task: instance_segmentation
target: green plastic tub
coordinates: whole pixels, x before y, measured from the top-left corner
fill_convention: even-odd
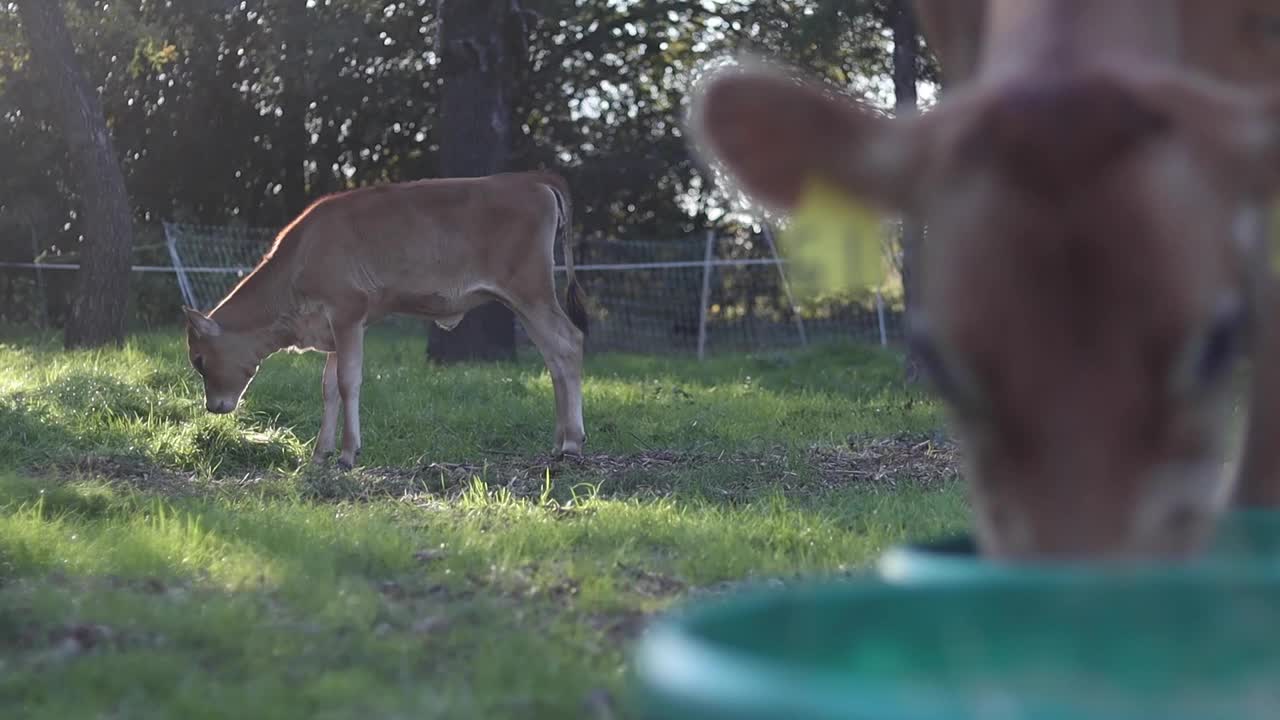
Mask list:
[[[1247,509],[1234,511],[1225,517],[1221,524],[1210,554],[1214,557],[1269,564],[1280,567],[1280,510]]]
[[[1280,718],[1280,580],[1260,577],[1153,572],[1140,575],[1065,578],[1004,576],[981,583],[892,584],[877,580],[748,593],[720,603],[699,606],[656,623],[643,638],[634,657],[633,701],[640,717],[659,720],[1256,720]]]
[[[1074,573],[1074,568],[1031,566],[1014,567],[991,562],[978,557],[975,540],[969,535],[959,535],[924,543],[906,544],[892,548],[882,556],[878,564],[878,571],[881,577],[891,582],[925,582],[982,581],[1010,575]],[[1208,552],[1196,565],[1202,568],[1220,568],[1226,566],[1240,566],[1258,571],[1270,570],[1280,573],[1280,510],[1236,510],[1223,517],[1216,537]]]

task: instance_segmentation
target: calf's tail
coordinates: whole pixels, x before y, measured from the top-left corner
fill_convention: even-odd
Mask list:
[[[566,298],[565,309],[571,321],[586,336],[589,328],[589,317],[586,304],[586,293],[576,278],[573,258],[572,217],[572,209],[567,185],[563,179],[554,175],[554,181],[547,183],[556,199],[558,212],[557,223],[557,235],[562,245],[567,277]]]

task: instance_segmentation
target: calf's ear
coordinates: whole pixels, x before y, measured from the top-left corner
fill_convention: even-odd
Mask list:
[[[215,321],[196,310],[187,306],[183,306],[183,311],[186,317],[189,327],[200,337],[216,337],[220,335],[222,331],[221,326]]]
[[[805,192],[814,184],[825,184],[857,201],[885,211],[902,211],[909,205],[922,155],[918,143],[919,124],[896,121],[861,103],[788,76],[783,71],[755,65],[727,67],[710,73],[694,92],[688,128],[698,151],[705,159],[718,161],[746,195],[773,211],[789,213],[801,203]]]

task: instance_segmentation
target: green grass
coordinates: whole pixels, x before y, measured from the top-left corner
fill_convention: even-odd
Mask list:
[[[135,338],[122,352],[62,353],[55,337],[0,345],[0,426],[11,428],[0,435],[0,455],[27,464],[51,461],[75,452],[134,456],[188,470],[222,466],[226,471],[257,467],[290,468],[305,458],[319,424],[321,354],[279,354],[266,361],[234,417],[205,414],[199,380],[187,364],[182,341],[172,333]],[[647,449],[700,450],[839,443],[850,435],[928,431],[938,424],[935,407],[917,393],[903,391],[895,360],[881,351],[849,345],[800,354],[716,358],[702,364],[687,360],[605,356],[588,358],[583,407],[591,452],[624,453]],[[517,364],[439,369],[424,362],[422,342],[414,337],[374,334],[367,351],[361,402],[366,465],[403,465],[421,460],[456,462],[505,453],[546,453],[551,449],[554,420],[550,379],[536,354],[526,353]]]
[[[604,718],[583,700],[621,693],[629,644],[655,611],[746,581],[857,572],[893,542],[951,531],[965,523],[965,502],[942,460],[926,478],[894,473],[893,458],[918,442],[889,443],[881,460],[867,461],[867,437],[925,438],[939,426],[936,406],[898,381],[897,358],[870,348],[824,347],[783,355],[722,357],[706,361],[609,356],[589,357],[584,393],[590,457],[582,462],[548,463],[553,420],[550,381],[534,354],[512,364],[439,369],[424,364],[420,339],[376,332],[369,342],[364,399],[365,467],[350,473],[304,468],[319,412],[319,356],[280,356],[267,361],[236,415],[208,416],[176,332],[139,337],[121,351],[63,354],[53,339],[9,332],[0,346],[0,717]]]

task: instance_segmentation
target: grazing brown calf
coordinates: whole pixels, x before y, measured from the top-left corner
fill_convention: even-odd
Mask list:
[[[971,81],[947,93],[932,112],[894,121],[777,70],[727,67],[701,83],[690,122],[693,136],[756,201],[778,212],[795,210],[811,181],[821,181],[858,201],[925,222],[931,231],[918,265],[910,340],[945,403],[964,449],[981,550],[998,559],[1146,558],[1182,556],[1201,548],[1229,496],[1232,484],[1223,472],[1232,372],[1246,347],[1248,322],[1265,272],[1264,210],[1280,181],[1280,105],[1175,67],[1177,24],[1152,0],[991,0],[986,9],[982,47]]]
[[[358,189],[321,198],[284,229],[256,269],[240,282],[209,315],[185,307],[190,362],[203,378],[208,411],[222,413],[233,411],[264,358],[284,348],[328,353],[323,376],[323,416],[313,458],[320,462],[334,450],[340,400],[344,418],[340,465],[351,468],[361,447],[359,408],[365,327],[391,312],[423,316],[450,330],[468,310],[495,299],[514,310],[545,360],[553,382],[556,408],[555,453],[579,454],[585,441],[581,396],[583,336],[588,324],[581,291],[574,274],[571,245],[569,191],[564,181],[554,174],[535,172],[472,178],[426,180]],[[567,316],[557,301],[553,273],[554,242],[561,237],[568,277]]]
[[[1272,0],[1183,0],[1150,9],[1145,18],[1163,12],[1163,23],[1176,18],[1178,43],[1168,60],[1209,74],[1225,82],[1268,94],[1280,90],[1280,4]],[[1240,505],[1280,507],[1280,363],[1280,302],[1273,276],[1267,280],[1253,326],[1255,362],[1250,397],[1250,414],[1234,500]],[[965,83],[974,76],[982,49],[983,28],[988,0],[914,0],[924,36],[942,64],[942,72],[948,84]]]

